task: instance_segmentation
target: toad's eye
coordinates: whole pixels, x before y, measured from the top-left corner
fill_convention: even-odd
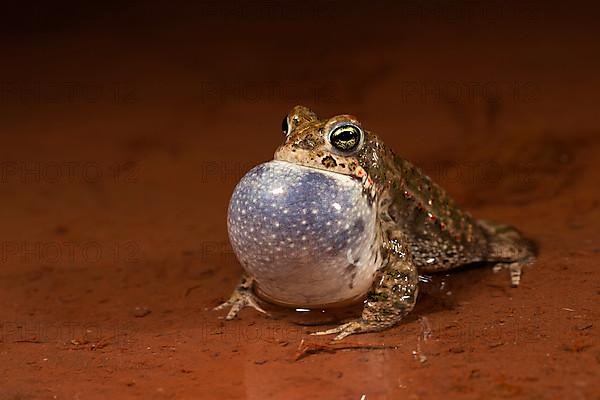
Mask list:
[[[363,132],[358,126],[351,124],[345,124],[334,127],[329,136],[329,141],[334,148],[342,152],[347,153],[351,152],[357,149],[362,140]]]
[[[283,119],[281,127],[283,133],[286,137],[289,133],[289,127],[288,116],[285,116]]]

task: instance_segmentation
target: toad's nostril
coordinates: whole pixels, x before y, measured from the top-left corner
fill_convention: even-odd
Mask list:
[[[305,138],[297,142],[297,146],[302,149],[306,150],[310,150],[314,149],[316,144],[315,141],[310,138]]]

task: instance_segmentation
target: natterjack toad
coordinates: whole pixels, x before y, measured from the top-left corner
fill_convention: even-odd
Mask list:
[[[354,116],[344,115],[321,121],[310,109],[297,105],[283,121],[285,141],[276,151],[273,161],[255,167],[237,185],[229,206],[228,229],[232,246],[245,271],[240,283],[229,300],[216,309],[232,306],[226,319],[233,319],[245,305],[263,311],[254,294],[268,301],[289,306],[313,308],[324,307],[364,298],[362,317],[317,334],[337,334],[336,340],[355,333],[381,331],[396,324],[415,307],[420,273],[444,271],[474,262],[487,262],[506,267],[510,272],[513,287],[519,284],[522,266],[534,261],[531,245],[512,227],[476,219],[458,208],[445,191],[413,165],[397,156],[375,135],[365,130]]]

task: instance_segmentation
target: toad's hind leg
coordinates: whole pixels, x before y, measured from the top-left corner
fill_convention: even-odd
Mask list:
[[[486,257],[486,261],[492,262],[496,262],[495,271],[502,269],[508,269],[510,273],[511,283],[514,288],[520,284],[523,265],[524,266],[532,264],[535,260],[535,252],[533,244],[522,236],[520,232],[514,227],[485,220],[479,220],[478,223],[485,233],[488,239],[488,244]]]
[[[352,334],[382,331],[395,325],[412,310],[416,302],[418,290],[418,273],[405,241],[400,239],[400,233],[396,238],[392,238],[386,242],[384,249],[387,253],[388,262],[375,278],[373,286],[367,296],[361,317],[329,330],[313,333],[313,335],[321,335],[338,334],[333,340],[339,340]]]

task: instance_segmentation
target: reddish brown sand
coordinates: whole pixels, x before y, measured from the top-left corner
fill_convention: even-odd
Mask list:
[[[542,10],[536,2],[499,8],[486,2],[448,8],[441,5],[342,9],[311,4],[243,9],[238,4],[199,8],[99,6],[94,10],[30,10],[3,23],[0,104],[1,162],[0,399],[186,398],[367,399],[600,398],[600,268],[600,153],[598,25],[594,12],[564,7]],[[227,242],[225,221],[228,199],[237,180],[252,166],[269,159],[279,142],[281,117],[296,103],[309,105],[322,115],[354,113],[402,156],[422,167],[474,215],[515,224],[539,244],[539,259],[525,271],[521,287],[511,290],[506,273],[493,273],[490,267],[460,271],[451,278],[436,278],[404,324],[386,332],[350,337],[341,343],[362,348],[310,352],[329,342],[309,336],[315,322],[333,322],[329,312],[314,319],[274,310],[271,319],[246,309],[237,321],[225,323],[211,309],[230,294],[241,271]]]

